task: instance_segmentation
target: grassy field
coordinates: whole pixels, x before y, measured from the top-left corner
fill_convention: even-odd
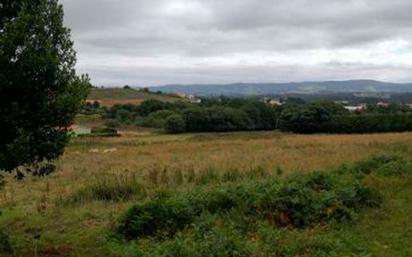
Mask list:
[[[175,96],[163,94],[159,95],[157,94],[139,91],[134,89],[114,88],[92,88],[88,98],[90,100],[95,100],[100,101],[103,106],[108,106],[108,107],[112,106],[116,104],[134,104],[138,105],[145,100],[154,99],[167,102],[171,102],[179,100],[183,100],[180,98]]]
[[[244,181],[255,176],[283,179],[292,174],[302,174],[321,169],[331,169],[382,154],[394,154],[409,158],[412,152],[412,133],[402,133],[359,135],[291,135],[274,132],[166,135],[141,132],[128,132],[117,138],[77,138],[72,141],[64,154],[57,162],[57,172],[46,178],[28,178],[20,183],[7,176],[7,185],[0,193],[0,228],[9,232],[11,243],[15,249],[15,256],[39,256],[142,256],[137,249],[152,247],[165,242],[150,238],[131,242],[115,240],[112,235],[119,219],[129,207],[162,192],[188,192],[200,188],[210,189],[223,182],[228,175],[242,177]],[[266,240],[289,247],[282,254],[265,256],[412,256],[412,180],[408,178],[372,176],[366,178],[366,183],[381,192],[383,199],[382,207],[360,212],[354,221],[335,225],[319,224],[313,227],[301,229],[287,228],[269,228],[263,224],[258,234]],[[255,245],[259,250],[258,240],[254,234],[247,236],[247,242]],[[161,256],[187,256],[181,255],[157,254]],[[221,256],[246,256],[241,254]],[[263,256],[256,252],[253,256]]]

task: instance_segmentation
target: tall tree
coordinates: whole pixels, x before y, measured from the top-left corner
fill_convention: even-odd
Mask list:
[[[11,171],[18,167],[31,165],[56,158],[63,153],[64,146],[68,143],[67,129],[71,124],[76,112],[87,95],[90,84],[87,76],[76,77],[74,68],[76,60],[76,56],[70,36],[70,30],[63,26],[63,9],[57,0],[1,0],[0,5],[0,126],[0,170]]]

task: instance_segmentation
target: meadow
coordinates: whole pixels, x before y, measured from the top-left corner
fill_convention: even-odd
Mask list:
[[[7,185],[0,193],[0,228],[8,232],[10,242],[15,254],[6,256],[189,256],[189,249],[209,249],[211,245],[203,245],[196,240],[208,242],[223,241],[222,249],[236,249],[230,252],[216,250],[216,254],[199,256],[412,256],[412,180],[408,177],[397,177],[372,175],[362,178],[362,182],[380,192],[382,199],[382,206],[357,212],[353,220],[331,224],[324,221],[305,227],[284,226],[286,227],[270,226],[266,222],[254,220],[256,227],[242,234],[237,234],[239,224],[245,224],[250,222],[238,209],[202,216],[194,222],[196,229],[185,227],[175,235],[153,235],[140,239],[126,240],[115,233],[121,219],[130,208],[137,204],[149,204],[163,195],[189,194],[196,191],[212,192],[217,187],[236,186],[249,188],[249,181],[256,181],[257,185],[271,180],[282,181],[293,175],[304,176],[318,170],[331,171],[377,156],[399,156],[409,161],[412,151],[412,133],[397,133],[354,135],[298,135],[275,132],[260,132],[216,133],[169,135],[152,133],[144,131],[128,131],[116,138],[74,138],[61,158],[56,161],[57,171],[48,177],[40,178],[29,177],[20,182],[14,181],[11,175],[6,177]],[[197,239],[195,231],[210,223],[221,224],[233,222],[234,229],[216,225],[207,239]],[[277,250],[266,248],[274,244],[279,246]],[[237,249],[241,245],[250,246],[250,249]],[[208,233],[198,232],[203,236]]]
[[[154,93],[142,90],[139,90],[131,88],[92,88],[89,94],[88,99],[92,101],[99,101],[102,106],[110,107],[116,104],[133,104],[137,105],[141,104],[145,100],[153,99],[166,102],[171,102],[175,101],[182,100],[181,98],[173,95],[159,94]]]

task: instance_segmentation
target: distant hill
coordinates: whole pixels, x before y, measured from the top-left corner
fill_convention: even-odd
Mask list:
[[[145,100],[154,99],[167,102],[171,102],[176,101],[182,99],[180,97],[165,93],[166,94],[161,94],[148,91],[130,88],[92,88],[87,100],[98,101],[104,106],[112,106],[115,104],[139,104]]]
[[[389,83],[371,80],[351,80],[347,81],[335,81],[313,82],[281,83],[246,83],[224,84],[204,84],[182,85],[175,84],[156,87],[151,88],[151,90],[160,91],[167,93],[180,93],[191,94],[201,96],[217,96],[221,95],[232,96],[261,95],[286,94],[294,93],[299,94],[319,94],[342,93],[352,93],[365,92],[367,93],[382,92],[401,93],[412,92],[412,84],[403,84]]]

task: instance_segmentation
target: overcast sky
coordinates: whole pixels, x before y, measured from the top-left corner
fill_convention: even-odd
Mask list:
[[[285,82],[290,81],[373,79],[396,82],[412,82],[412,0],[407,0],[60,0],[65,9],[65,24],[72,29],[72,35],[78,55],[78,73],[89,73],[95,85],[117,85],[148,86],[177,83]]]

